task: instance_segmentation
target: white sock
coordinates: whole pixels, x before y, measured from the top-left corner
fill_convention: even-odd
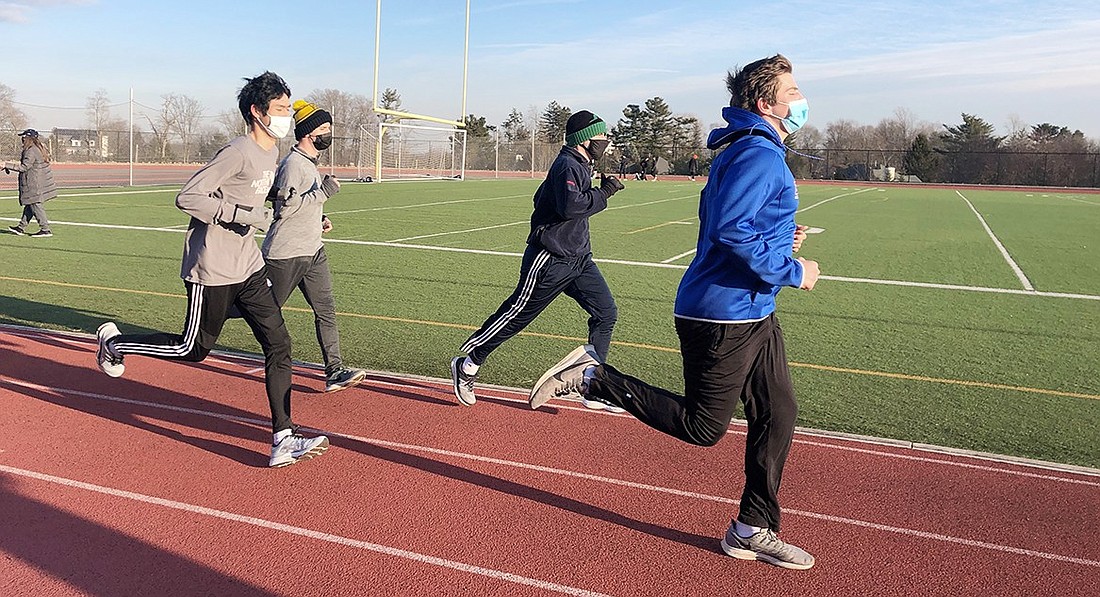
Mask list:
[[[743,538],[748,538],[765,529],[745,524],[739,521],[735,521],[735,531],[737,535]]]
[[[467,356],[464,360],[461,366],[462,371],[467,375],[475,375],[481,367],[475,363]]]
[[[273,445],[277,445],[284,439],[289,436],[293,433],[292,429],[285,429],[274,433],[274,438]]]

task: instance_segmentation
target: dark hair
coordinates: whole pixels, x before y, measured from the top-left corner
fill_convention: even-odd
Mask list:
[[[240,112],[247,125],[251,126],[254,121],[250,110],[253,105],[260,107],[263,114],[267,113],[271,101],[285,95],[289,97],[291,93],[289,86],[281,77],[271,71],[265,71],[264,73],[251,79],[245,78],[246,83],[241,89],[238,95],[238,101]]]
[[[776,55],[753,62],[735,71],[728,72],[726,80],[727,88],[731,95],[730,106],[756,112],[756,103],[758,99],[763,99],[773,104],[777,99],[779,83],[778,78],[781,74],[793,72],[791,62],[780,54]]]

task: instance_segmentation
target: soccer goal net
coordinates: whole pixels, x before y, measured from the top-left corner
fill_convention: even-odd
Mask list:
[[[463,180],[465,175],[466,130],[453,126],[377,122],[379,123],[360,126],[360,164],[369,166],[366,175],[377,181],[441,179]]]

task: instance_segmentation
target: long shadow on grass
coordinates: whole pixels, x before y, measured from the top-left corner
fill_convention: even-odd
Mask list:
[[[795,315],[818,320],[827,320],[850,321],[861,323],[899,325],[922,330],[930,328],[958,332],[985,332],[1003,334],[1015,336],[1026,336],[1042,338],[1061,338],[1068,337],[1084,340],[1100,340],[1100,336],[1093,334],[1083,334],[1077,335],[1062,331],[1046,333],[1017,328],[1007,329],[976,325],[946,325],[925,319],[914,320],[900,317],[880,318],[862,316],[840,315],[832,313],[824,313],[820,311],[803,311],[795,309],[784,309],[784,314],[791,316]]]
[[[14,297],[0,296],[0,324],[28,325],[33,326],[48,326],[87,331],[94,333],[98,326],[104,322],[110,320],[111,316],[95,310],[74,308]],[[154,331],[130,325],[128,333],[151,333]]]
[[[251,584],[247,580],[230,576],[165,549],[22,494],[12,486],[12,477],[0,473],[0,511],[4,511],[4,530],[0,534],[0,552],[27,564],[24,581],[31,584],[20,585],[19,576],[11,569],[4,585],[18,593],[32,595],[46,590],[36,580],[39,574],[45,574],[57,580],[59,585],[77,589],[83,594],[107,597],[119,595],[178,595],[186,586],[204,594],[256,597],[272,597],[276,594]],[[107,500],[118,500],[110,496],[103,496]]]
[[[267,426],[206,415],[174,411],[156,407],[53,392],[10,383],[0,382],[6,388],[32,398],[116,422],[182,442],[249,466],[266,467],[269,454],[216,440],[193,436],[152,423],[159,420],[175,425],[183,425],[212,434],[239,438],[254,442],[257,449],[266,450],[271,436]],[[75,366],[38,355],[23,354],[0,336],[0,376],[48,387],[61,386],[78,391],[211,413],[250,420],[265,421],[267,416],[189,395],[123,378],[108,378],[96,369]],[[36,339],[31,340],[51,346],[50,354],[62,350],[74,353],[60,358],[66,361],[84,362],[88,357],[88,350]],[[254,388],[257,404],[267,410],[262,383],[255,383]]]
[[[437,460],[341,436],[330,437],[334,445],[358,452],[368,457],[381,459],[429,473],[446,477],[494,491],[518,497],[624,527],[662,539],[713,552],[718,552],[718,541],[713,537],[699,535],[632,518],[616,512],[548,491],[525,485]]]

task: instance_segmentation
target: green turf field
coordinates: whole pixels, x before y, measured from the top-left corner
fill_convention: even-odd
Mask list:
[[[816,185],[804,184],[798,222],[823,230],[809,236],[801,254],[819,261],[825,278],[811,294],[788,288],[780,296],[780,311],[804,426],[1100,467],[1100,228],[1100,195],[1003,191]],[[536,180],[349,184],[327,206],[335,226],[326,248],[334,274],[345,361],[361,367],[444,377],[457,348],[514,288]],[[47,240],[0,234],[0,322],[93,332],[102,321],[115,320],[123,331],[181,331],[186,300],[178,269],[186,217],[172,205],[177,188],[67,190],[47,206],[56,236]],[[666,388],[683,389],[671,310],[677,284],[696,241],[698,186],[692,182],[632,182],[612,200],[612,207],[591,220],[595,253],[621,309],[610,360],[622,369]],[[524,387],[586,336],[586,315],[564,296],[519,336],[504,344],[481,370],[483,382]],[[296,294],[285,313],[299,360],[320,361],[310,313]],[[238,320],[229,322],[220,342],[229,349],[259,351],[245,324]],[[6,229],[21,213],[12,192],[1,193],[0,221]],[[973,210],[977,211],[1010,256],[1006,259]]]

